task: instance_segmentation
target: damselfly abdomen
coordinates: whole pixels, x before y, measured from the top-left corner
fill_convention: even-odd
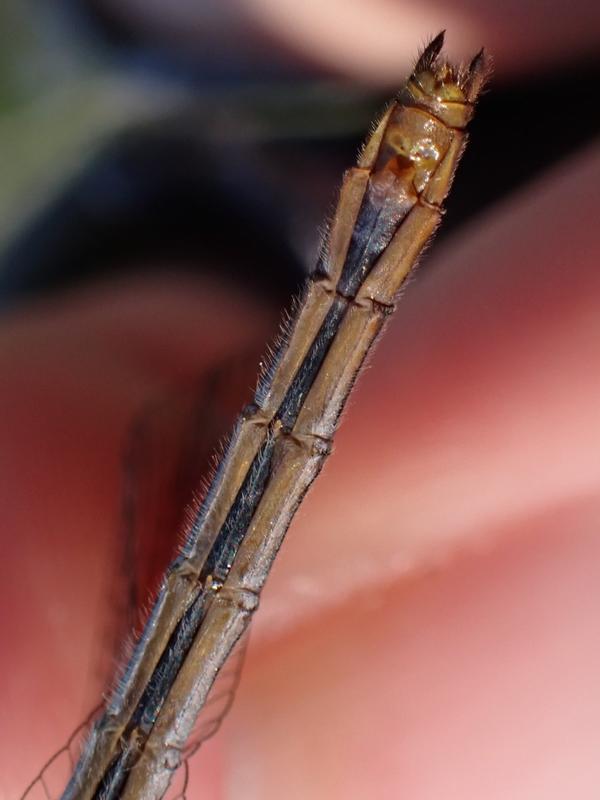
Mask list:
[[[243,409],[204,497],[190,515],[181,552],[169,566],[142,632],[104,712],[95,721],[62,800],[158,800],[167,792],[173,774],[187,757],[190,737],[221,668],[248,627],[270,569],[294,513],[331,452],[332,439],[349,394],[367,354],[395,308],[400,290],[440,221],[443,204],[466,141],[466,129],[487,73],[486,59],[480,52],[467,67],[456,68],[439,59],[444,35],[438,35],[422,53],[409,80],[378,122],[353,168],[345,174],[337,206],[316,267],[261,376],[253,400]]]

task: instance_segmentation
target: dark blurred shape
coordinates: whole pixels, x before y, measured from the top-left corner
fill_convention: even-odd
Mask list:
[[[185,135],[185,126],[180,119],[157,130],[134,131],[120,136],[107,146],[13,242],[3,256],[0,272],[0,294],[7,305],[18,298],[84,282],[94,277],[156,267],[219,271],[267,290],[287,291],[299,281],[302,271],[285,238],[285,208],[252,167],[253,159],[240,149],[224,154],[209,154]]]
[[[245,74],[224,54],[221,62],[180,58],[167,48],[150,50],[143,36],[106,11],[101,3],[82,4],[71,1],[60,3],[63,12],[68,8],[80,36],[89,36],[118,70],[145,70],[146,78],[181,83],[192,96],[184,110],[151,124],[136,125],[114,137],[10,242],[0,258],[0,304],[7,308],[22,300],[112,274],[143,269],[213,271],[265,293],[271,292],[279,302],[297,287],[316,253],[318,238],[314,233],[332,199],[343,169],[352,164],[370,117],[388,98],[373,96],[370,101],[359,100],[344,132],[332,133],[322,121],[323,99],[315,80],[313,104],[307,82],[257,73]],[[566,69],[503,86],[494,81],[479,107],[459,179],[454,189],[443,236],[596,136],[600,127],[598,115],[566,114],[560,98],[569,97],[573,106],[588,107],[600,81],[600,66],[586,61]],[[231,129],[243,130],[249,117],[231,101],[231,86],[235,84],[247,108],[258,85],[261,97],[270,96],[271,111],[258,121],[258,134],[218,143],[207,108],[202,108],[208,86],[213,107],[221,96]],[[311,119],[310,132],[293,133],[295,120]],[[300,86],[306,97],[300,108],[291,101]],[[272,116],[288,121],[287,130],[277,129]],[[194,109],[194,91],[199,88],[197,105]]]

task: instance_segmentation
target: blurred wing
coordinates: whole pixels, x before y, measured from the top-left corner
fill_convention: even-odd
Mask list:
[[[219,443],[229,431],[255,380],[256,370],[254,359],[241,357],[223,362],[204,374],[191,390],[174,392],[150,403],[139,412],[129,429],[123,449],[120,553],[108,602],[111,606],[110,623],[99,636],[99,652],[96,661],[103,685],[109,690],[115,679],[115,665],[121,665],[123,655],[142,619],[145,605],[160,583],[161,577],[176,552],[189,508],[201,500]],[[215,733],[231,705],[240,676],[247,637],[243,637],[217,680],[185,754],[178,797],[184,799],[188,760],[204,741]],[[69,740],[44,766],[22,795],[21,800],[55,800],[60,797],[73,770],[93,718],[102,710],[100,706],[75,730]]]
[[[121,526],[119,562],[109,602],[112,606],[109,628],[103,636],[99,664],[103,659],[104,685],[109,685],[113,678],[115,656],[123,656],[123,648],[131,639],[132,632],[139,628],[149,601],[159,586],[164,573],[177,551],[190,507],[200,502],[204,494],[219,444],[230,430],[255,376],[255,365],[252,360],[240,358],[224,362],[204,374],[191,390],[174,393],[149,404],[140,411],[129,430],[123,451]]]

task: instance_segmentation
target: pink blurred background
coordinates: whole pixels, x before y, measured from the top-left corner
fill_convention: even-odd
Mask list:
[[[403,79],[422,43],[445,27],[450,57],[466,59],[483,44],[494,57],[495,75],[473,126],[472,141],[449,202],[447,222],[409,289],[346,414],[334,455],[294,523],[261,603],[236,704],[221,731],[193,762],[190,798],[505,798],[529,800],[599,796],[600,541],[599,272],[600,159],[597,148],[600,10],[593,2],[411,4],[394,0],[296,3],[266,0],[160,2],[7,2],[0,14],[0,151],[4,157],[0,197],[0,425],[0,508],[2,512],[2,673],[0,797],[15,798],[92,707],[119,655],[105,651],[115,620],[115,566],[121,554],[122,447],[133,418],[148,401],[172,402],[232,363],[243,365],[230,408],[247,401],[255,365],[318,250],[318,227],[373,115]],[[229,425],[229,410],[206,423],[207,453]]]

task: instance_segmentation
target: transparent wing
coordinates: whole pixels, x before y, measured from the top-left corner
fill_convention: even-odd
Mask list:
[[[98,706],[91,713],[75,730],[63,747],[54,754],[43,766],[40,771],[21,796],[19,800],[54,800],[60,796],[73,770],[79,755],[88,730],[93,720],[101,711],[102,706]]]

